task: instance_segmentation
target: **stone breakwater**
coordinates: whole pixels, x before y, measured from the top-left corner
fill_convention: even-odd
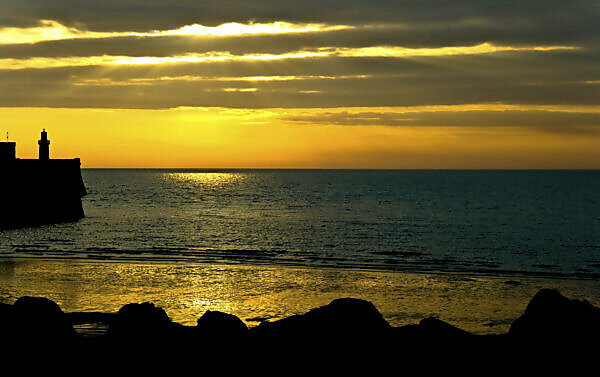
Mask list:
[[[341,298],[302,314],[271,322],[265,321],[250,329],[237,316],[217,311],[207,311],[197,321],[196,326],[184,326],[172,321],[164,310],[148,302],[127,304],[116,313],[97,313],[88,312],[64,313],[56,303],[45,298],[33,297],[21,297],[13,304],[0,304],[0,331],[4,343],[29,352],[54,350],[99,355],[114,354],[140,355],[159,354],[163,357],[187,354],[257,358],[277,356],[277,360],[301,360],[310,357],[344,360],[345,366],[374,362],[388,364],[399,362],[408,365],[438,370],[442,368],[462,368],[493,367],[495,372],[519,364],[531,372],[567,370],[584,373],[598,370],[595,361],[600,335],[600,309],[584,301],[568,299],[555,290],[542,289],[532,298],[523,314],[513,322],[508,333],[497,335],[476,335],[460,329],[437,318],[426,318],[415,324],[398,327],[391,327],[374,305],[367,301],[353,298]],[[83,336],[76,331],[74,325],[101,323],[108,329],[103,333],[95,336]]]
[[[87,194],[80,170],[81,161],[77,159],[66,159],[38,160],[18,159],[7,161],[0,161],[0,172],[2,179],[0,186],[0,196],[3,201],[0,219],[0,230],[36,226],[47,224],[76,221],[85,216],[81,201],[81,197]]]

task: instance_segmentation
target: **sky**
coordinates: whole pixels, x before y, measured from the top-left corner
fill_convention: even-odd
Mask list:
[[[592,0],[524,0],[518,1],[448,0],[302,0],[227,0],[215,1],[193,0],[0,0],[0,133],[17,142],[17,155],[22,158],[35,158],[40,129],[48,130],[53,158],[80,157],[85,167],[260,168],[497,169],[600,169],[600,2]]]

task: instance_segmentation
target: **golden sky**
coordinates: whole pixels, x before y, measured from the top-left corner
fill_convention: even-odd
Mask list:
[[[57,158],[81,157],[84,167],[279,168],[356,168],[447,169],[574,168],[598,168],[600,145],[598,135],[592,127],[581,129],[581,133],[568,133],[524,126],[490,126],[483,129],[478,126],[408,126],[324,124],[297,121],[303,116],[318,117],[323,110],[303,109],[262,109],[188,108],[153,110],[119,109],[0,108],[1,118],[13,125],[12,140],[19,140],[17,151],[20,158],[36,158],[40,126],[45,125],[53,131],[50,135],[53,156]],[[327,109],[329,117],[357,109]],[[398,111],[394,109],[383,109],[379,111]]]
[[[52,157],[80,157],[85,167],[278,168],[382,168],[421,169],[600,168],[600,77],[597,21],[600,9],[580,0],[557,6],[533,0],[517,10],[503,5],[485,6],[486,2],[462,0],[455,3],[433,0],[426,10],[420,2],[349,2],[343,12],[333,1],[282,3],[271,1],[244,2],[232,0],[229,7],[184,0],[165,6],[163,2],[107,1],[102,8],[87,0],[75,4],[61,0],[51,3],[35,0],[27,3],[8,1],[0,6],[0,131],[8,132],[20,158],[35,158],[40,129],[49,131]]]

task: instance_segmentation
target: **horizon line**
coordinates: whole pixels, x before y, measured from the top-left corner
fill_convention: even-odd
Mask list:
[[[329,171],[333,170],[362,171],[600,171],[600,168],[317,168],[307,167],[303,168],[281,167],[195,167],[196,168],[188,167],[82,167],[81,170],[196,170],[200,171],[223,170],[296,170],[300,171],[315,170]]]

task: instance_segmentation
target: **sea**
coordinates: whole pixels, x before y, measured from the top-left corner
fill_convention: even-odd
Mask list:
[[[154,299],[173,310],[185,324],[194,321],[200,309],[216,308],[263,320],[300,312],[337,296],[349,294],[373,299],[382,305],[393,323],[405,323],[421,315],[444,313],[439,306],[455,307],[451,319],[486,333],[483,322],[514,296],[522,298],[513,310],[494,319],[504,326],[525,306],[528,295],[549,283],[599,303],[600,297],[600,171],[496,170],[278,170],[82,169],[82,175],[89,194],[82,199],[86,217],[77,222],[0,232],[0,301],[9,301],[23,294],[49,295],[73,310],[116,310],[126,300]],[[472,324],[461,311],[467,294],[472,305],[485,295],[499,301],[495,308],[485,309]],[[418,308],[425,296],[439,307],[426,312]],[[252,296],[244,305],[233,300]],[[465,284],[474,286],[465,294]],[[289,292],[274,297],[274,292]]]

